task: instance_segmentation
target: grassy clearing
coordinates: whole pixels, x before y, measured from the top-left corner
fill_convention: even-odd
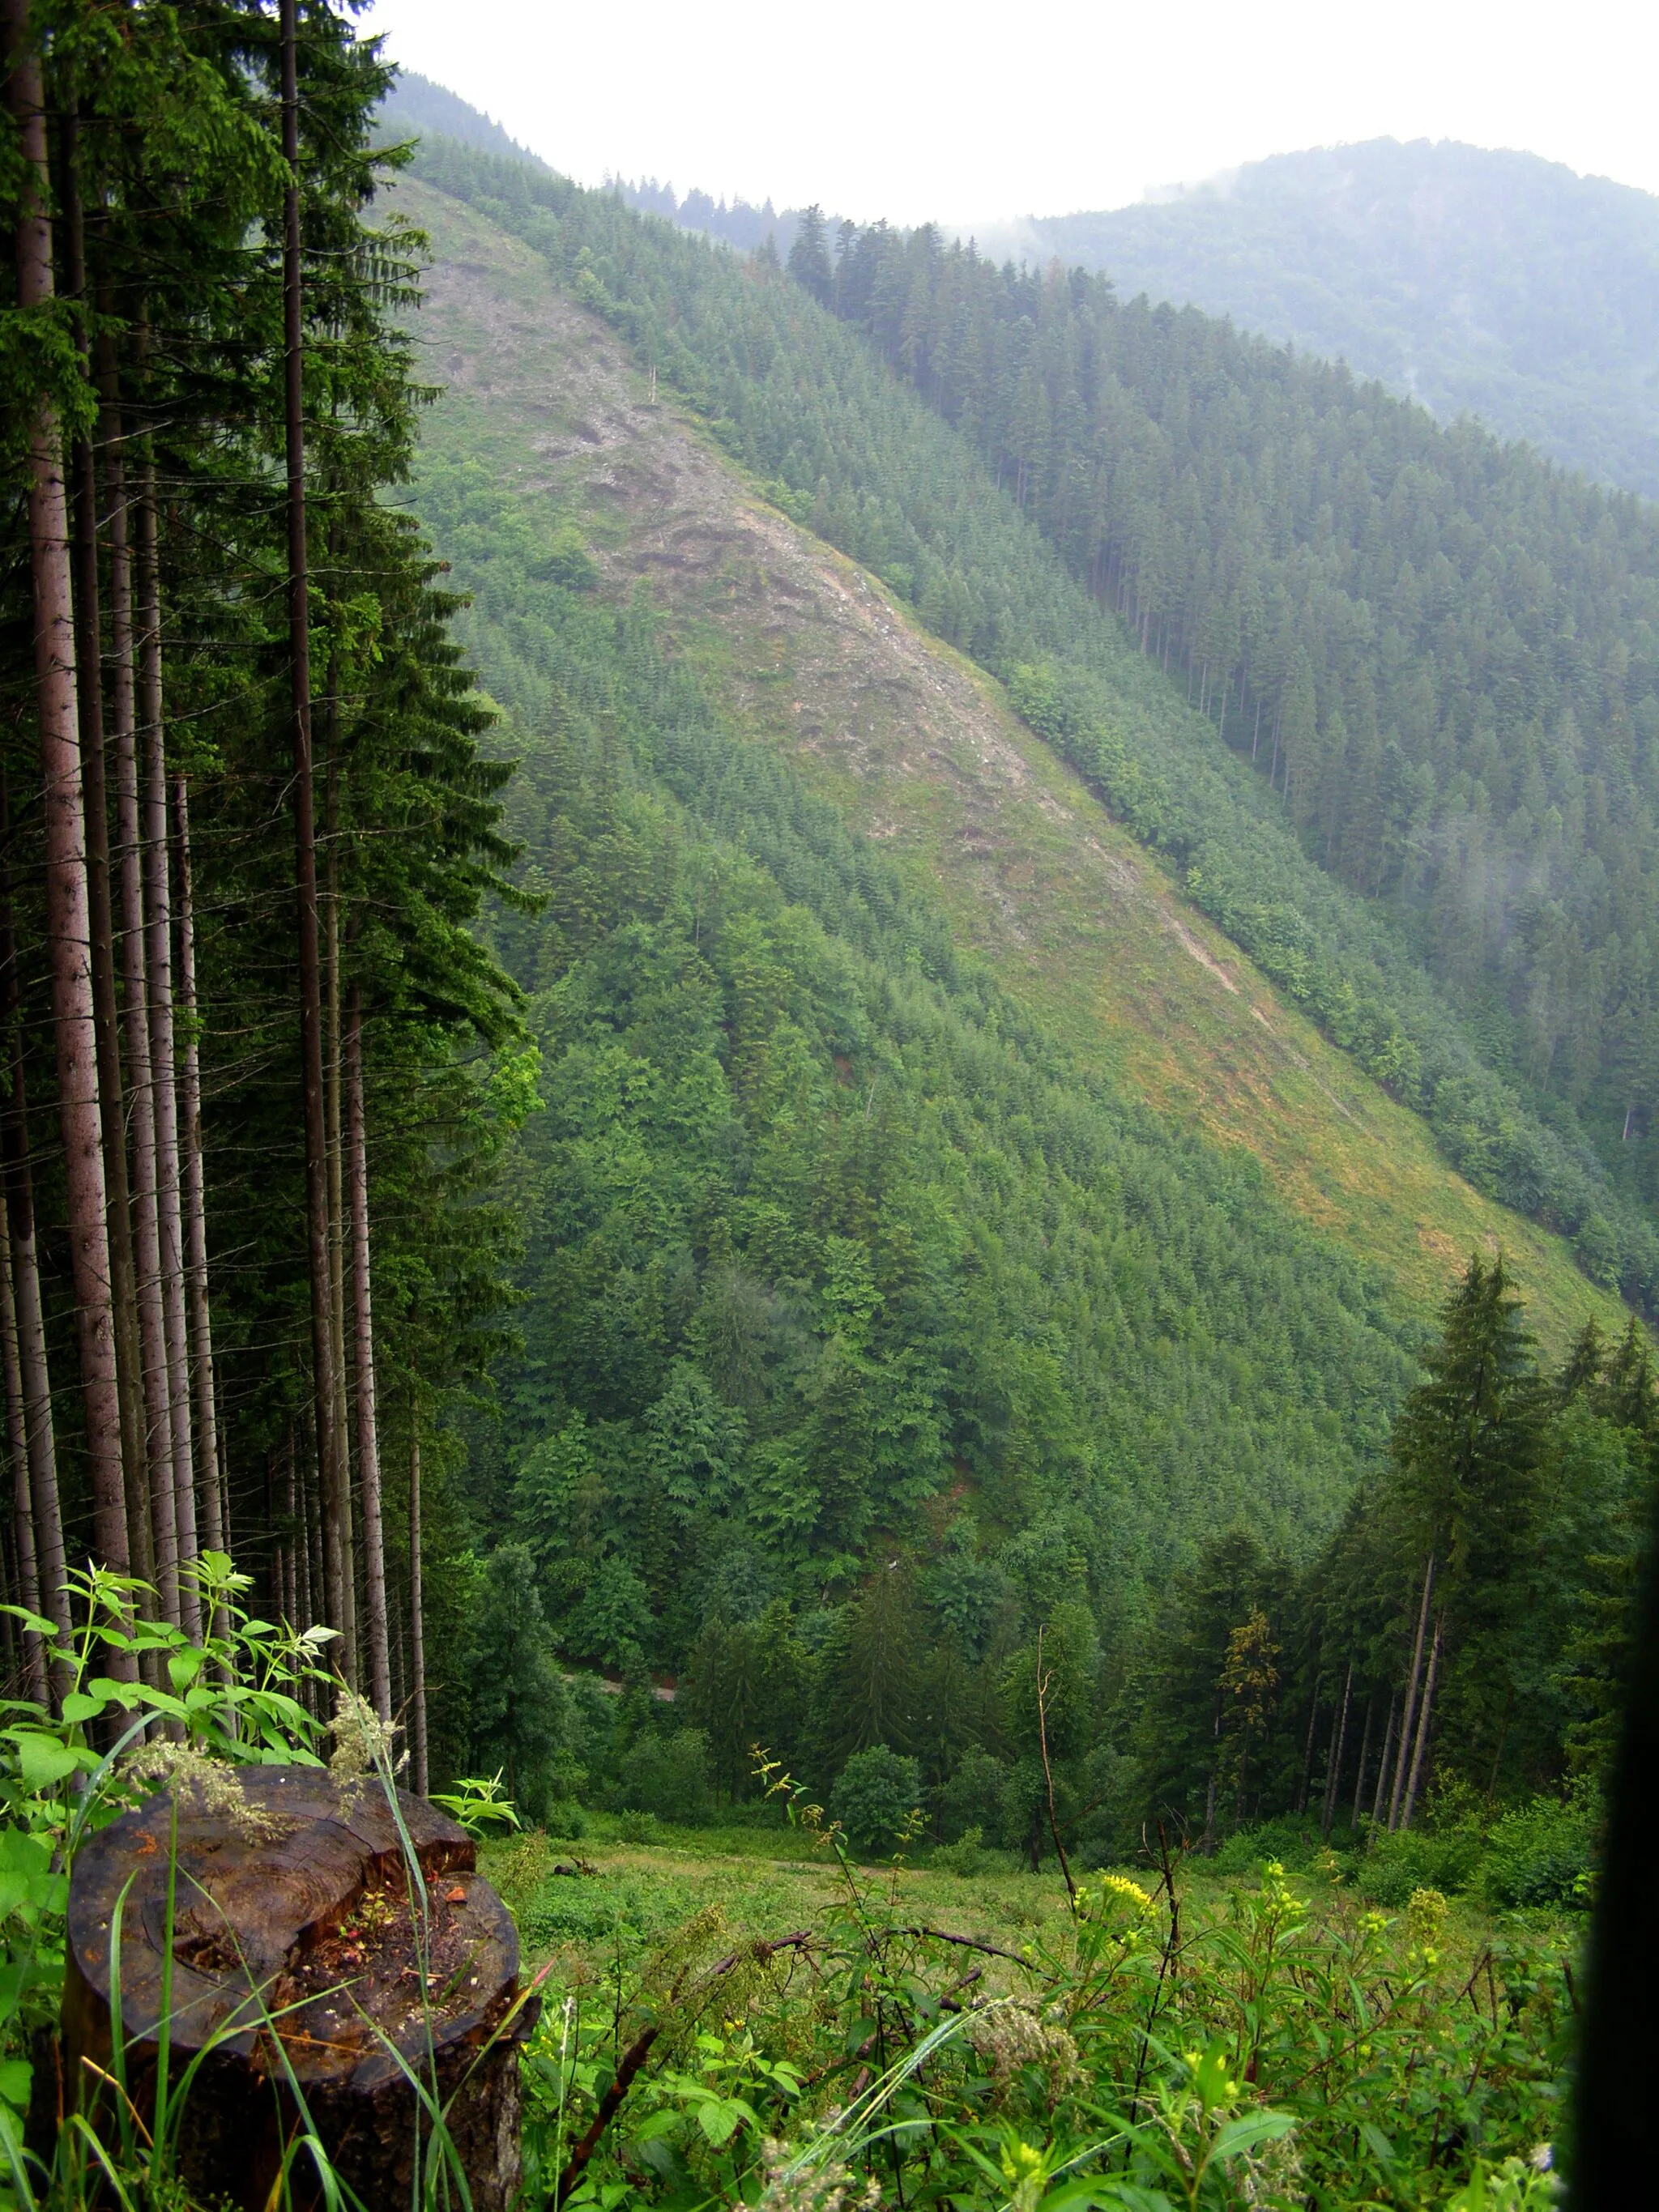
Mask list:
[[[603,1820],[582,1843],[591,1871],[554,1875],[546,1838],[525,1837],[490,1853],[490,1870],[516,1899],[532,1950],[546,1962],[546,2008],[527,2058],[526,2174],[560,2173],[577,2137],[599,2153],[582,2170],[582,2203],[700,2207],[752,2198],[787,2157],[801,2170],[832,2153],[885,2197],[980,2207],[1093,2204],[1116,2212],[1272,2207],[1277,2212],[1381,2212],[1381,2207],[1544,2212],[1573,2006],[1570,1931],[1537,1921],[1498,1928],[1420,1889],[1402,1911],[1382,1912],[1323,1872],[1288,1879],[1272,1863],[1251,1875],[1083,1873],[1074,1908],[1058,1875],[1006,1871],[962,1879],[926,1865],[877,1870],[805,1858],[775,1833],[678,1831],[659,1845],[626,1844]]]
[[[590,1832],[578,1841],[528,1839],[489,1847],[484,1863],[518,1917],[529,1964],[538,1968],[551,1960],[555,1984],[575,1984],[614,1973],[617,1959],[632,1961],[696,1917],[716,1906],[735,1941],[769,1940],[820,1925],[841,1890],[833,1861],[788,1829],[663,1829],[661,1842],[627,1843],[616,1832],[621,1823],[590,1814]],[[1067,1917],[1066,1893],[1059,1872],[1000,1872],[963,1877],[922,1865],[866,1870],[896,1899],[899,1917],[1016,1951],[1044,1929],[1057,1935]],[[580,1864],[592,1870],[567,1876],[546,1871],[549,1863]]]
[[[790,1828],[663,1826],[649,1843],[625,1840],[630,1817],[592,1814],[580,1839],[529,1836],[486,1846],[480,1862],[508,1901],[520,1924],[528,1968],[550,1967],[555,1989],[613,1978],[698,1916],[717,1908],[734,1942],[773,1941],[798,1929],[817,1928],[844,1892],[831,1854]],[[1066,1884],[1052,1859],[1037,1874],[1010,1865],[964,1875],[930,1864],[925,1850],[914,1862],[862,1868],[861,1875],[890,1900],[895,1918],[1021,1954],[1060,1943],[1071,1921]],[[1233,1899],[1260,1889],[1261,1873],[1218,1875],[1190,1859],[1179,1867],[1178,1887],[1197,1920],[1224,1917]],[[1444,1930],[1449,1954],[1473,1961],[1493,1937],[1493,1921],[1472,1900],[1453,1899]],[[1319,1920],[1370,1908],[1344,1881],[1306,1871],[1293,1877]],[[1515,1922],[1534,1941],[1571,1957],[1579,1933],[1572,1919],[1537,1913]],[[1106,1870],[1155,1887],[1156,1872],[1141,1865]],[[1085,1882],[1097,1869],[1075,1870]]]

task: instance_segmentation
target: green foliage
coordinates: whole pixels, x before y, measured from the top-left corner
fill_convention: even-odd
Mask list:
[[[1446,1155],[1476,1187],[1565,1231],[1590,1273],[1645,1299],[1659,1279],[1638,1075],[1647,1030],[1647,787],[1649,526],[1635,507],[1557,477],[1315,364],[1296,362],[1197,317],[1122,305],[1093,280],[1000,270],[922,232],[866,231],[842,258],[833,301],[957,427],[928,417],[807,295],[599,195],[432,140],[420,151],[419,173],[514,228],[632,341],[785,503],[912,601],[927,623],[1008,680],[1025,712],[1255,960],[1388,1087],[1424,1112]],[[1566,627],[1618,641],[1619,687],[1541,642]],[[1607,542],[1620,584],[1605,592],[1579,555],[1585,541]],[[1186,662],[1191,712],[1158,669],[1166,645]],[[1298,756],[1284,793],[1273,724]],[[1502,689],[1523,667],[1524,715]],[[1419,580],[1443,567],[1448,608]]]
[[[196,1581],[204,1626],[199,1644],[165,1624],[135,1617],[137,1604],[155,1599],[143,1585],[95,1566],[70,1574],[74,1632],[60,1642],[51,1621],[9,1606],[3,1610],[40,1643],[54,1685],[52,1708],[13,1698],[0,1740],[0,2130],[15,2188],[33,2162],[22,2159],[21,2137],[39,2063],[58,2026],[64,1979],[64,1917],[76,1856],[83,1839],[161,1785],[187,1792],[210,1780],[216,1762],[316,1765],[322,1729],[300,1698],[328,1681],[321,1662],[332,1632],[295,1635],[245,1609],[251,1582],[225,1555],[210,1551],[183,1571]],[[165,2186],[170,2146],[159,2123],[137,2174],[122,2124],[106,2148],[142,2187]],[[52,2203],[82,2203],[75,2179],[89,2152],[82,2136],[61,2148],[71,2179]],[[37,2172],[14,2201],[32,2203]],[[132,1660],[142,1662],[145,1679],[135,1679]]]
[[[450,1790],[430,1792],[430,1801],[443,1808],[476,1838],[485,1838],[499,1828],[518,1826],[517,1808],[503,1794],[503,1772],[499,1771],[491,1778],[459,1778]]]
[[[1004,1948],[995,1987],[971,1972],[965,1952],[921,1928],[899,1876],[860,1877],[817,1811],[797,1814],[835,1850],[836,1887],[809,1935],[778,1949],[732,1940],[715,1909],[627,1955],[602,1993],[573,1979],[563,2013],[550,2007],[531,2049],[526,2168],[549,2180],[645,2023],[654,2030],[653,2053],[600,2142],[595,2190],[649,2205],[699,2196],[815,2206],[879,2189],[975,2208],[1281,2207],[1543,2205],[1540,2168],[1522,2163],[1553,2134],[1570,1999],[1565,1963],[1547,1939],[1468,1947],[1438,1898],[1420,1891],[1398,1921],[1328,1887],[1314,1897],[1270,1863],[1259,1882],[1197,1897],[1176,1868],[1173,1894],[1103,1874],[1018,1951]],[[802,2003],[802,1973],[811,1966],[817,2001]]]
[[[1476,1880],[1482,1854],[1479,1828],[1473,1821],[1461,1821],[1437,1831],[1405,1830],[1377,1835],[1355,1879],[1359,1895],[1394,1910],[1406,1907],[1416,1893],[1430,1890],[1449,1896],[1468,1890]]]
[[[1284,1534],[1336,1511],[1409,1375],[1409,1333],[1360,1273],[1291,1223],[1246,1162],[1220,1157],[1087,1079],[952,942],[938,911],[768,750],[738,737],[639,605],[619,611],[538,575],[539,547],[561,519],[514,507],[467,446],[463,411],[422,465],[421,505],[474,602],[462,622],[522,762],[513,815],[543,911],[493,916],[492,943],[529,994],[546,1109],[526,1121],[503,1182],[526,1234],[520,1355],[500,1363],[501,1428],[471,1432],[478,1512],[533,1553],[550,1631],[569,1658],[680,1671],[720,1790],[741,1794],[754,1741],[784,1747],[827,1784],[848,1753],[881,1740],[921,1757],[929,1788],[943,1784],[968,1737],[995,1733],[1002,1666],[1058,1602],[1122,1611],[1154,1563],[1177,1560],[1224,1498]],[[947,1623],[963,1670],[950,1682],[932,1666],[936,1626]],[[897,1562],[890,1607],[876,1601],[866,1565]],[[927,1500],[961,1480],[962,1503],[941,1526]],[[808,1729],[809,1673],[823,1697]]]
[[[1484,1898],[1495,1908],[1588,1905],[1600,1810],[1595,1790],[1582,1786],[1565,1802],[1555,1797],[1540,1797],[1503,1815],[1486,1834],[1480,1877]]]
[[[670,1821],[696,1823],[706,1818],[713,1799],[708,1739],[701,1729],[682,1726],[663,1734],[651,1734],[633,1743],[622,1784],[629,1802],[641,1813]]]
[[[853,1754],[843,1767],[830,1797],[830,1814],[842,1826],[854,1848],[864,1854],[888,1853],[900,1847],[912,1829],[921,1808],[921,1773],[916,1760],[901,1756],[883,1742]]]
[[[967,1827],[955,1843],[936,1844],[928,1855],[928,1868],[969,1879],[1008,1864],[1003,1855],[985,1847],[982,1826],[976,1825]]]
[[[1030,222],[1019,244],[1109,274],[1120,295],[1185,302],[1408,392],[1446,422],[1472,412],[1504,438],[1525,438],[1558,461],[1629,490],[1659,495],[1659,455],[1642,393],[1659,355],[1652,303],[1659,264],[1659,228],[1650,195],[1522,152],[1387,139],[1247,163],[1220,185],[1188,191],[1165,203]]]
[[[485,1765],[495,1765],[504,1778],[507,1799],[536,1815],[546,1805],[552,1785],[552,1760],[570,1741],[571,1723],[566,1692],[552,1656],[531,1554],[522,1545],[501,1546],[487,1560],[471,1629],[472,1643],[467,1667],[471,1741]]]
[[[1609,1711],[1639,1498],[1612,1368],[1571,1415],[1546,1404],[1518,1340],[1489,1443],[1437,1488],[1422,1451],[1387,1468],[1375,1448],[1410,1373],[1404,1360],[1360,1413],[1359,1337],[1318,1299],[1268,1352],[1267,1334],[1317,1287],[1304,1243],[1291,1273],[1246,1284],[1278,1220],[1259,1188],[1217,1186],[1213,1155],[1121,1115],[951,945],[924,897],[720,716],[688,661],[668,665],[643,606],[611,610],[536,571],[562,517],[506,507],[460,410],[425,465],[420,498],[474,599],[466,633],[526,761],[515,827],[534,854],[545,912],[496,920],[492,940],[532,995],[547,1100],[513,1164],[528,1233],[525,1358],[503,1365],[501,1445],[480,1439],[480,1503],[535,1547],[549,1617],[562,1642],[612,1559],[645,1589],[655,1663],[676,1671],[721,1793],[739,1796],[752,1744],[779,1746],[827,1793],[848,1758],[879,1742],[913,1758],[944,1834],[986,1821],[1027,1852],[1047,1850],[1048,1784],[1030,1726],[1036,1631],[1077,1607],[1098,1644],[1084,1719],[1050,1759],[1062,1832],[1121,1849],[1150,1815],[1208,1841],[1291,1807],[1302,1832],[1363,1830],[1408,1671],[1428,1522],[1445,1526],[1434,1729],[1413,1819],[1453,1776],[1502,1802],[1558,1787],[1571,1735]],[[1396,933],[1310,861],[1262,790],[1087,602],[947,434],[800,295],[559,183],[490,171],[489,209],[607,314],[801,515],[917,597],[932,620],[1004,673],[1018,703],[1342,1041],[1424,1109],[1478,1181],[1573,1227],[1612,1221],[1594,1164],[1484,1066]],[[421,157],[429,177],[477,204],[484,169],[435,143]],[[1303,1530],[1356,1479],[1360,1496],[1329,1550],[1310,1562]],[[623,1735],[586,1749],[596,1789],[612,1790]],[[1284,711],[1320,714],[1319,680],[1297,667]],[[956,599],[943,551],[973,545]],[[1305,1474],[1339,1450],[1328,1489]]]

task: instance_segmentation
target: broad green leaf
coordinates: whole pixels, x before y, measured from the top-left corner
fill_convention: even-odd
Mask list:
[[[155,1711],[181,1721],[186,1717],[186,1709],[180,1699],[164,1692],[145,1686],[139,1686],[138,1700]]]
[[[680,2124],[683,2116],[671,2106],[662,2106],[647,2117],[634,2135],[634,2141],[643,2143],[672,2132]]]
[[[45,1838],[34,1835],[19,1827],[0,1828],[0,1870],[31,1877],[41,1876],[50,1869],[51,1846]]]
[[[204,1655],[197,1649],[187,1647],[171,1655],[167,1662],[168,1674],[176,1691],[183,1692],[195,1680],[202,1668]]]
[[[1104,2177],[1071,2181],[1048,2191],[1041,2200],[1041,2212],[1085,2212],[1088,2207],[1119,2208],[1128,2204],[1133,2212],[1145,2212],[1145,2207],[1135,2203],[1137,2198],[1145,2198],[1146,2204],[1164,2205],[1168,2202],[1160,2196],[1134,2190],[1132,2196],[1125,2193],[1131,2186]]]
[[[118,1704],[129,1711],[140,1701],[141,1686],[134,1683],[122,1681],[105,1676],[92,1677],[86,1686],[88,1692],[109,1703]]]
[[[0,1611],[18,1620],[27,1630],[49,1639],[55,1639],[58,1632],[56,1623],[22,1607],[12,1604],[0,1605]]]
[[[66,1908],[68,1891],[67,1877],[48,1872],[33,1875],[0,1871],[0,1919],[15,1912],[27,1928],[53,1922]],[[48,1935],[55,1933],[49,1925]]]
[[[33,2069],[28,2061],[15,2057],[0,2061],[0,2099],[17,2112],[26,2112],[28,2106]]]
[[[1297,2124],[1293,2114],[1266,2111],[1243,2114],[1223,2127],[1213,2140],[1211,2156],[1224,2159],[1241,2154],[1254,2148],[1257,2144],[1278,2138],[1289,2132]]]
[[[1389,2138],[1370,2122],[1362,2122],[1360,2130],[1362,2139],[1376,2158],[1384,2166],[1392,2166],[1395,2159],[1394,2148]]]
[[[709,2142],[716,2147],[726,2143],[743,2123],[746,2108],[739,2104],[719,2100],[711,2100],[701,2104],[696,2115],[699,2126]]]
[[[62,1717],[66,1723],[77,1725],[93,1718],[106,1710],[107,1701],[105,1698],[85,1691],[76,1691],[66,1693],[62,1703]]]
[[[86,1763],[83,1754],[66,1746],[55,1738],[41,1733],[15,1729],[9,1732],[18,1747],[20,1769],[26,1789],[39,1794],[52,1788]]]

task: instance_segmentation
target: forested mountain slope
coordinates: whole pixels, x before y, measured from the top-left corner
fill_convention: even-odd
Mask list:
[[[993,256],[1012,252],[1041,266],[1053,257],[1108,273],[1125,300],[1140,293],[1230,316],[1243,328],[1350,366],[1424,402],[1444,421],[1469,410],[1504,437],[1525,437],[1557,460],[1625,489],[1659,496],[1659,201],[1649,194],[1519,152],[1388,140],[1277,155],[1157,203],[990,228],[980,242]]]
[[[878,572],[933,629],[1006,678],[1020,709],[1180,875],[1187,890],[1328,1034],[1427,1119],[1445,1153],[1480,1188],[1570,1233],[1586,1271],[1643,1300],[1659,1280],[1659,1243],[1638,1185],[1649,1148],[1643,1112],[1626,1110],[1607,1141],[1627,1197],[1575,1122],[1571,1097],[1533,1094],[1490,990],[1455,1014],[1380,902],[1345,889],[1295,833],[1308,790],[1344,791],[1329,738],[1346,740],[1339,683],[1318,696],[1304,637],[1372,701],[1354,751],[1381,744],[1369,648],[1316,563],[1241,543],[1212,565],[1200,528],[1200,462],[1224,453],[1229,384],[1212,380],[1201,453],[1176,452],[1184,483],[1159,489],[1163,433],[1103,445],[1155,529],[1109,564],[1109,596],[1160,592],[1161,622],[1126,631],[1064,568],[1012,492],[1066,552],[1098,539],[1078,347],[1120,311],[1086,278],[1039,286],[1027,304],[1044,311],[1043,362],[1013,362],[1039,343],[1018,278],[881,228],[859,235],[834,286],[825,257],[798,253],[798,285],[556,179],[433,141],[419,155],[423,172],[489,210],[556,260],[585,302],[612,319],[796,514]],[[1579,872],[1589,891],[1602,884],[1601,925],[1627,909],[1633,933],[1619,961],[1592,945],[1591,976],[1618,993],[1611,1032],[1594,993],[1572,1000],[1580,1060],[1592,1074],[1610,1033],[1620,1089],[1640,1073],[1644,967],[1641,802],[1625,761],[1615,829],[1620,876],[1592,854]],[[1221,643],[1188,673],[1188,704],[1157,665],[1179,641],[1193,648],[1226,616],[1237,653],[1244,607],[1271,627],[1266,676],[1292,774],[1291,805],[1279,786],[1279,746],[1254,742],[1267,775],[1218,738],[1203,710],[1240,695]],[[943,404],[938,343],[963,319],[975,346],[957,356],[978,414],[970,441],[927,418],[862,343],[799,295],[828,290],[885,346],[895,318],[917,334],[900,352],[902,372]],[[1459,906],[1504,881],[1469,844],[1429,854],[1417,835],[1405,840],[1414,887],[1441,887],[1444,940],[1480,985],[1487,939]],[[1578,865],[1574,839],[1614,819],[1606,775],[1587,775],[1569,717],[1559,827],[1544,791],[1540,863]],[[1586,966],[1584,935],[1572,927],[1504,938],[1502,899],[1491,905],[1501,948],[1570,976]],[[1490,603],[1452,575],[1460,620],[1440,629],[1446,658],[1418,671],[1450,679],[1459,655],[1492,627]],[[1589,702],[1604,695],[1583,644],[1540,665],[1556,688]],[[1189,316],[1173,325],[1177,392],[1182,355],[1237,346],[1223,328]],[[1373,388],[1364,408],[1334,406],[1325,443],[1337,454],[1388,402]],[[1170,332],[1156,319],[1139,364],[1155,392],[1170,368]],[[1242,477],[1245,520],[1261,483],[1300,500],[1309,488],[1273,465],[1271,444],[1257,488]],[[1427,417],[1395,407],[1408,440],[1429,438],[1428,462],[1443,461]],[[1257,347],[1265,374],[1255,398],[1267,407],[1286,360]],[[1569,561],[1565,578],[1588,621],[1601,605]],[[1409,790],[1432,801],[1438,778],[1401,758]],[[1457,522],[1450,539],[1480,571],[1481,537]],[[1625,726],[1619,708],[1589,760],[1602,766]],[[1006,449],[1031,426],[1048,428],[1024,464]],[[1116,383],[1129,428],[1149,403]],[[1405,646],[1391,627],[1377,647],[1395,669]],[[976,443],[1012,482],[1001,490],[971,452]],[[1119,334],[1133,366],[1141,325],[1131,316]],[[1292,420],[1317,405],[1292,378]],[[1490,709],[1462,697],[1482,744]],[[1620,682],[1646,683],[1645,666],[1626,658]]]
[[[1136,1664],[1158,1582],[1226,1525],[1299,1557],[1371,1472],[1429,1315],[1472,1247],[1508,1249],[1558,1354],[1586,1317],[1620,1322],[1557,1242],[1476,1194],[1440,1161],[1420,1121],[1356,1071],[1186,899],[976,670],[743,473],[543,258],[479,208],[410,181],[395,200],[434,240],[420,343],[447,390],[428,418],[414,503],[472,601],[461,629],[522,759],[515,821],[545,913],[498,921],[495,946],[527,988],[546,1072],[505,1194],[526,1225],[521,1354],[500,1367],[501,1425],[473,1436],[471,1501],[480,1524],[518,1541],[567,1655],[715,1674],[711,1638],[751,1622],[760,1706],[827,1774],[848,1747],[812,1731],[852,1725],[908,1739],[921,1724],[910,1707],[862,1719],[857,1666],[845,1597],[873,1556],[908,1561],[905,1601],[981,1656],[1010,1632],[1006,1609],[1082,1601],[1120,1667]],[[722,1786],[742,1788],[745,1746],[760,1719],[710,1728]],[[777,1686],[821,1635],[810,1727]],[[988,1662],[947,1693],[966,1710],[997,1669]]]
[[[1654,986],[1659,758],[1659,510],[1600,491],[1467,424],[1443,432],[1422,410],[1188,312],[1127,307],[1080,270],[1037,279],[880,226],[841,237],[834,270],[819,239],[797,241],[791,274],[873,338],[889,362],[969,438],[1088,589],[1133,624],[1142,653],[1182,672],[1188,697],[1277,796],[1307,855],[1395,921],[1459,1013],[1465,1037],[1570,1146],[1597,1148],[1605,1170],[1650,1217],[1638,1235],[1603,1237],[1589,1189],[1491,1100],[1476,1115],[1486,1134],[1469,1147],[1465,1086],[1437,1043],[1431,1066],[1395,975],[1386,984],[1396,1018],[1345,1037],[1385,1079],[1424,1103],[1452,1156],[1513,1202],[1574,1227],[1587,1266],[1612,1271],[1635,1296],[1652,1267],[1656,1146],[1648,1127],[1659,1066]],[[1278,976],[1292,977],[1270,909],[1254,902],[1231,860],[1214,854],[1196,870],[1202,900]],[[1131,820],[1161,839],[1166,817],[1125,797]],[[1045,710],[1064,724],[1087,718],[1060,688]],[[1395,1028],[1419,1056],[1402,1063]]]
[[[446,527],[433,499],[458,480],[487,500],[480,469],[549,518],[577,518],[617,592],[642,579],[677,650],[740,728],[787,750],[799,772],[945,906],[953,935],[993,965],[1000,982],[1089,1066],[1154,1106],[1252,1154],[1297,1212],[1382,1269],[1407,1306],[1426,1312],[1470,1249],[1504,1243],[1535,1292],[1545,1334],[1562,1344],[1589,1311],[1617,1316],[1574,1271],[1559,1241],[1478,1194],[1442,1161],[1418,1117],[1358,1073],[1175,887],[1083,783],[1010,708],[1001,686],[917,623],[867,573],[767,502],[660,391],[655,404],[616,338],[562,291],[542,258],[462,202],[405,180],[396,199],[434,241],[419,335],[448,389],[427,427],[418,509],[477,600],[464,628],[503,602],[495,533],[476,522]],[[487,681],[501,694],[501,636],[480,628],[471,638]]]

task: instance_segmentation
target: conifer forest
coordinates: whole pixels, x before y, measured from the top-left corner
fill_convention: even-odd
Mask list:
[[[1659,1730],[1659,1608],[1647,1587],[1659,1396],[1659,508],[1322,360],[1061,261],[1000,260],[943,231],[578,186],[387,56],[345,0],[3,0],[0,291],[0,1365],[11,1503],[0,1517],[0,2206],[723,2212],[1146,2212],[1628,2205],[1650,2063],[1642,1788]]]

